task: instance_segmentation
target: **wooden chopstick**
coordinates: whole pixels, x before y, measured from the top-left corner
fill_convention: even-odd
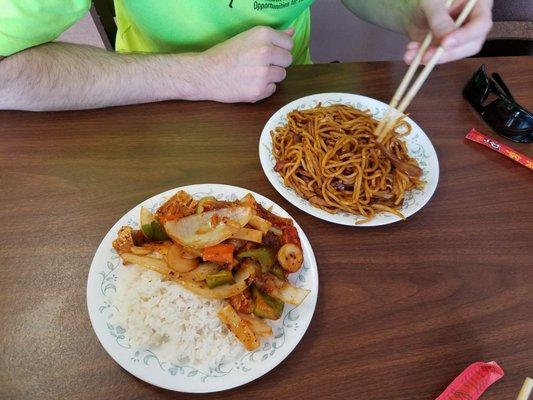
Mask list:
[[[441,57],[445,50],[442,46],[439,46],[430,60],[415,81],[403,99],[400,101],[420,64],[424,54],[427,50],[433,39],[431,31],[426,36],[412,63],[395,93],[391,101],[383,118],[378,125],[375,133],[378,143],[382,141],[389,130],[397,119],[391,119],[390,115],[393,109],[397,108],[397,111],[402,115],[427,79]],[[454,23],[456,27],[460,27],[464,22],[476,4],[478,0],[469,0]],[[445,5],[449,8],[454,0],[447,0]]]
[[[422,43],[402,81],[394,94],[392,99],[387,110],[386,117],[382,118],[382,122],[386,120],[389,114],[392,109],[397,107],[399,102],[401,98],[404,94],[416,71],[422,60],[424,54],[429,47],[433,39],[433,35],[431,31],[429,31]],[[445,4],[447,8],[450,8],[454,0],[447,0]]]
[[[528,400],[533,389],[533,379],[532,379],[528,377],[524,382],[519,394],[516,400]]]

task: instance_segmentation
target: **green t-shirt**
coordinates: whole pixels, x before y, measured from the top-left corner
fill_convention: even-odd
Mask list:
[[[117,52],[142,52],[173,53],[202,51],[211,47],[255,26],[264,25],[279,29],[295,28],[293,56],[295,64],[310,63],[308,47],[310,31],[310,14],[309,7],[314,0],[158,0],[154,1],[142,0],[115,0],[116,18],[118,28],[116,44]],[[33,46],[52,41],[83,16],[90,6],[90,0],[0,0],[0,55],[6,56]]]

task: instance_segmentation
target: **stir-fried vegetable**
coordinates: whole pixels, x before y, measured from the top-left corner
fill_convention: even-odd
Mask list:
[[[284,244],[291,243],[296,245],[301,246],[301,245],[297,229],[293,226],[291,226],[287,225],[282,228],[282,240]]]
[[[230,265],[233,264],[234,258],[233,260],[234,244],[219,244],[203,248],[202,256],[203,260],[217,263]]]
[[[254,333],[258,337],[268,337],[272,335],[272,328],[266,323],[261,319],[257,317],[252,314],[246,314],[239,312],[238,313],[242,320],[243,320],[248,324]]]
[[[192,258],[201,257],[202,253],[202,250],[196,249],[189,247],[183,246],[183,251],[181,255],[185,258]]]
[[[134,245],[133,235],[134,231],[131,227],[127,226],[122,226],[117,234],[117,238],[112,242],[113,249],[114,248],[118,254],[129,252]]]
[[[284,270],[277,264],[270,268],[268,272],[269,272],[281,280],[282,280],[286,281],[287,279],[286,274],[285,276]]]
[[[242,259],[247,258],[251,258],[259,262],[262,268],[262,272],[266,272],[274,265],[276,261],[274,253],[270,248],[266,247],[258,247],[260,248],[252,249],[240,252],[237,256],[237,258]]]
[[[226,324],[229,330],[235,334],[235,335],[248,351],[252,351],[258,348],[260,344],[252,329],[249,324],[244,321],[231,306],[229,303],[219,311],[218,315],[221,321]]]
[[[279,216],[264,208],[261,204],[256,202],[255,207],[255,213],[260,217],[270,222],[274,226],[281,228],[285,226],[292,226],[292,220],[288,218],[284,218]]]
[[[258,275],[254,282],[257,287],[272,297],[282,301],[282,302],[295,305],[300,305],[309,293],[310,290],[298,288],[291,285],[288,281],[284,281],[269,273]]]
[[[273,226],[269,229],[269,232],[271,232],[275,235],[278,236],[282,236],[283,233],[281,229],[277,227]]]
[[[187,273],[179,274],[179,276],[181,279],[193,281],[201,281],[205,280],[208,276],[216,273],[220,270],[220,266],[214,263],[205,262],[199,264],[197,268],[192,271]]]
[[[236,295],[240,293],[248,287],[248,284],[245,282],[237,282],[233,284],[229,285],[222,285],[211,289],[203,282],[199,282],[180,279],[175,280],[187,289],[205,298],[210,299],[218,299],[220,300],[229,298]]]
[[[164,241],[169,239],[169,238],[159,221],[155,219],[154,215],[145,207],[141,207],[140,217],[140,221],[141,229],[143,233],[149,240],[156,241]]]
[[[289,272],[295,272],[299,270],[302,265],[303,261],[303,256],[302,249],[297,245],[291,243],[287,243],[280,248],[277,254],[278,261],[283,269]]]
[[[254,308],[253,312],[257,317],[268,319],[275,320],[279,319],[283,311],[284,306],[283,302],[276,299],[263,292],[254,286],[252,289],[252,295],[254,302]]]
[[[197,208],[196,209],[196,213],[199,214],[203,212],[204,212],[204,206],[208,204],[209,203],[213,203],[218,201],[215,197],[211,196],[205,196],[207,197],[202,197],[198,202]]]
[[[239,200],[239,203],[245,206],[247,206],[253,209],[255,209],[257,203],[255,199],[251,193],[247,193],[243,198]]]
[[[176,220],[185,217],[194,213],[196,209],[196,201],[189,194],[184,191],[179,191],[170,198],[162,205],[159,208],[156,212],[156,219],[163,224],[169,221]]]
[[[251,193],[246,194],[240,201],[241,204],[251,207],[253,210],[254,215],[268,222],[274,226],[276,226],[280,228],[287,225],[292,226],[292,220],[288,218],[279,217],[279,216],[266,209],[258,202],[255,199]]]
[[[190,247],[196,249],[202,249],[205,247],[216,245],[229,238],[240,228],[245,226],[251,218],[251,207],[235,206],[201,213],[188,216],[175,221],[170,221],[165,223],[164,227],[168,235],[175,241],[186,247]]]
[[[136,255],[147,255],[153,252],[153,250],[147,247],[132,246],[129,250],[132,253]]]
[[[187,280],[185,280],[180,277],[174,280],[191,291],[203,297],[210,299],[226,299],[237,295],[245,290],[250,285],[249,279],[253,271],[251,267],[246,265],[241,265],[234,276],[235,284],[226,284],[210,289],[206,283]]]
[[[201,252],[193,249],[187,249],[185,248],[181,245],[177,243],[173,242],[167,242],[165,243],[170,243],[173,245],[170,247],[174,247],[176,252],[181,258],[190,260],[191,259],[196,259],[200,257],[201,257]]]
[[[235,282],[232,273],[228,269],[224,269],[212,274],[208,275],[205,280],[207,285],[210,289],[223,285],[227,284],[231,284]]]
[[[185,258],[182,256],[183,252],[183,249],[180,245],[174,244],[169,248],[166,258],[169,267],[175,271],[179,273],[186,273],[191,271],[198,267],[199,263],[198,258]]]
[[[233,233],[231,237],[237,239],[258,243],[262,242],[263,233],[259,230],[252,229],[243,227],[243,228],[238,229],[235,233]]]
[[[161,259],[153,257],[147,256],[136,255],[131,253],[122,253],[121,257],[125,264],[129,263],[136,264],[159,273],[165,276],[171,276],[176,273],[170,269],[165,261]]]
[[[263,234],[263,235],[266,234],[272,225],[272,223],[256,215],[253,215],[249,221],[249,225],[256,229],[260,230]]]
[[[251,314],[254,308],[254,304],[249,287],[247,289],[235,296],[230,297],[228,300],[232,306],[237,312],[245,314]]]
[[[235,281],[240,281],[249,279],[253,279],[260,273],[260,269],[259,265],[255,262],[251,260],[247,260],[240,263],[238,269],[234,275]]]
[[[135,246],[136,250],[130,248],[130,252],[141,255],[143,255],[139,253],[144,252],[157,253],[162,256],[165,256],[170,248],[174,243],[170,241],[163,242],[151,242],[143,243],[142,246]]]

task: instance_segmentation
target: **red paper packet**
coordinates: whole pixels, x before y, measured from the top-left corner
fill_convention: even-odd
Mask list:
[[[436,400],[476,400],[483,394],[488,387],[500,379],[504,375],[504,371],[496,362],[492,361],[487,363],[481,362],[474,363],[469,366],[457,377],[453,381],[446,389]]]
[[[504,155],[525,166],[531,170],[533,170],[533,159],[526,156],[498,141],[483,134],[474,129],[473,129],[467,134],[466,138],[470,140],[483,145],[499,153]]]

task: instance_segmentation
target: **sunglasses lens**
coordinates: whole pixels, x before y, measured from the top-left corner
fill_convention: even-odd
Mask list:
[[[511,140],[519,142],[530,142],[533,138],[533,115],[516,104],[506,100],[502,99],[493,102],[487,106],[483,113],[483,119],[498,133]]]
[[[484,66],[478,70],[467,83],[463,90],[463,95],[469,102],[473,107],[479,111],[482,104],[486,98],[488,94],[489,88],[489,81]]]

